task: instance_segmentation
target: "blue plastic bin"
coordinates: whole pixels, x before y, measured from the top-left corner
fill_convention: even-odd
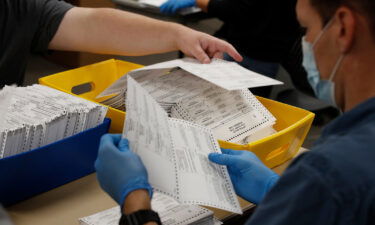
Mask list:
[[[5,207],[36,195],[47,191],[87,175],[95,171],[94,165],[97,155],[100,138],[103,134],[107,133],[110,125],[110,119],[106,118],[104,122],[100,125],[75,135],[37,149],[16,155],[0,159],[0,201]]]

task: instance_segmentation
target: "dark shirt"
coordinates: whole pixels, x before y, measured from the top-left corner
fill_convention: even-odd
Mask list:
[[[56,32],[66,12],[72,7],[70,4],[57,0],[0,0],[0,83],[0,88],[7,84],[15,84],[22,85],[25,70],[30,53],[41,53],[46,52],[49,44]]]
[[[209,14],[222,20],[224,24],[218,34],[229,42],[243,54],[254,59],[270,62],[276,62],[280,63],[285,59],[295,43],[300,37],[300,28],[296,16],[295,10],[296,4],[296,0],[210,0],[208,7]]]
[[[316,146],[309,152],[302,155],[295,160],[261,203],[253,216],[247,224],[276,225],[364,225],[375,224],[375,98],[373,98],[346,113],[334,121],[324,130]]]

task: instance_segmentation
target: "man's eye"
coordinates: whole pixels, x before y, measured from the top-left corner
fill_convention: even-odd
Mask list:
[[[300,31],[301,29],[301,34],[304,35],[306,35],[307,31],[307,28],[303,27],[301,27]]]

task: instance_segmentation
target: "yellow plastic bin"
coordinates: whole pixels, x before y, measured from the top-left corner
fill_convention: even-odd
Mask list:
[[[240,145],[223,141],[219,141],[221,147],[226,148],[240,150],[249,150],[255,153],[267,166],[271,168],[281,164],[295,156],[302,144],[310,128],[315,115],[308,111],[295,107],[267,99],[258,97],[261,102],[277,119],[276,123],[273,127],[279,132],[261,140],[245,145]],[[39,79],[39,83],[72,94],[73,89],[82,85],[87,85],[91,87],[91,90],[79,95],[81,97],[95,102],[95,97],[111,84],[129,71],[142,67],[141,65],[131,63],[112,59],[106,61],[59,73],[45,77]],[[109,108],[107,117],[111,118],[112,122],[110,132],[115,133],[121,133],[123,128],[125,112],[113,108]]]
[[[312,112],[282,103],[261,97],[257,97],[264,106],[275,116],[277,120],[274,129],[278,132],[270,136],[246,145],[241,145],[218,140],[221,148],[225,148],[239,150],[249,150],[256,154],[268,167],[272,168],[282,164],[295,156],[302,145],[311,127],[311,125],[315,116]]]
[[[73,90],[79,87],[89,86],[91,88],[87,92],[77,95],[75,95],[95,102],[96,95],[98,95],[118,79],[129,71],[143,67],[144,66],[128,62],[112,59],[94,64],[67,71],[44,77],[39,79],[39,83],[74,95]],[[110,133],[122,133],[125,115],[124,112],[110,107],[106,117],[111,118],[111,122]]]

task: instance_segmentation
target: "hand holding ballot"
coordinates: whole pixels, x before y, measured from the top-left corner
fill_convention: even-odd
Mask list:
[[[226,149],[222,149],[222,154],[213,153],[209,154],[209,159],[213,162],[218,164],[227,166],[229,174],[237,194],[246,200],[256,204],[258,204],[278,180],[279,176],[270,169],[265,166],[257,157],[256,155],[248,151],[239,151]]]
[[[118,204],[122,205],[125,199],[130,192],[140,189],[148,190],[150,198],[152,195],[152,188],[148,182],[148,177],[147,172],[139,157],[130,150],[128,140],[122,139],[120,134],[117,135],[107,134],[102,137],[101,142],[99,147],[98,158],[95,163],[95,167],[97,172],[97,177],[101,186]]]
[[[125,199],[128,194],[135,190],[144,189],[148,191],[150,196],[152,195],[152,188],[148,182],[148,177],[147,172],[142,162],[138,156],[130,150],[128,141],[125,139],[121,139],[121,135],[108,135],[102,136],[98,158],[95,164],[98,179],[101,186],[118,204],[123,205]],[[265,166],[253,153],[246,151],[239,151],[226,149],[222,149],[222,154],[216,153],[210,153],[208,157],[210,161],[222,165],[227,166],[229,174],[237,194],[246,200],[256,204],[258,204],[278,180],[279,176],[270,169]]]

